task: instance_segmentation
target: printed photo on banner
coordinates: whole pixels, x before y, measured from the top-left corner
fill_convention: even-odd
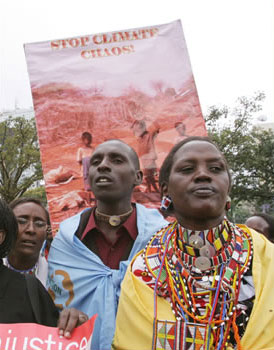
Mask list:
[[[201,110],[182,27],[180,20],[167,24],[70,38],[29,44],[25,44],[25,51],[31,86],[49,209],[53,228],[57,230],[59,222],[96,203],[89,185],[88,178],[89,161],[95,147],[102,142],[111,139],[121,139],[133,147],[138,152],[145,181],[134,192],[132,199],[149,207],[159,207],[160,197],[158,181],[159,169],[164,158],[174,144],[190,135],[206,135],[205,125]]]

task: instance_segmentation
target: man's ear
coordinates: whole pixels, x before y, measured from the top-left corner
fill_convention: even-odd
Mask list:
[[[162,182],[161,189],[161,197],[169,195],[168,194],[168,185],[164,182],[163,184]]]
[[[4,242],[6,235],[5,231],[4,230],[0,230],[0,245]]]
[[[135,174],[135,179],[134,186],[137,186],[141,184],[143,180],[143,172],[141,170],[137,170]]]

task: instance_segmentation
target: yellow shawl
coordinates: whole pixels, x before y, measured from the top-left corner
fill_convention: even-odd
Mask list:
[[[250,230],[253,242],[253,259],[252,272],[256,295],[253,308],[246,331],[241,341],[243,350],[274,350],[274,244],[270,243],[263,235],[257,233],[256,231]],[[153,321],[154,315],[153,290],[147,286],[131,273],[131,267],[130,265],[123,281],[116,322],[116,329],[112,347],[113,350],[148,350],[152,349]],[[163,298],[157,297],[157,318],[163,320],[175,320],[169,303]],[[243,225],[238,225],[243,229],[248,231],[247,227]]]

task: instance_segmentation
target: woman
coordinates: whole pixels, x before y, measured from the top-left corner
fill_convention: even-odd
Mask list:
[[[26,198],[22,197],[11,202],[10,205],[18,223],[18,233],[15,244],[9,253],[8,257],[4,260],[4,264],[12,270],[25,274],[34,274],[41,282],[45,287],[48,271],[48,266],[47,261],[41,249],[47,237],[47,233],[50,226],[49,215],[47,210],[39,200],[34,198]]]
[[[31,276],[26,280],[25,276],[4,266],[1,259],[8,254],[16,239],[18,228],[17,221],[12,211],[4,201],[0,199],[0,323],[38,323],[43,325],[56,327],[58,321],[59,334],[69,338],[73,329],[87,320],[87,316],[83,313],[75,309],[67,309],[62,311],[59,318],[59,313],[48,293],[39,281],[35,277]],[[37,309],[34,308],[36,303]]]
[[[231,178],[226,161],[217,147],[208,138],[190,137],[175,145],[165,160],[160,171],[160,182],[163,198],[162,207],[171,212],[177,220],[155,234],[144,249],[132,260],[123,283],[117,317],[113,349],[129,349],[133,350],[156,349],[197,349],[201,350],[224,349],[251,350],[273,349],[274,339],[274,298],[272,289],[274,277],[274,246],[255,232],[244,226],[234,225],[226,219],[225,212],[229,207],[228,196],[231,185]]]

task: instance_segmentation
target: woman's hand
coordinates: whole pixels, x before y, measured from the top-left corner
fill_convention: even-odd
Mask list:
[[[71,334],[75,327],[77,327],[84,323],[88,320],[88,316],[84,313],[74,308],[68,308],[70,309],[66,309],[62,310],[59,316],[58,324],[59,332],[59,336],[63,336],[67,338],[71,338]]]

